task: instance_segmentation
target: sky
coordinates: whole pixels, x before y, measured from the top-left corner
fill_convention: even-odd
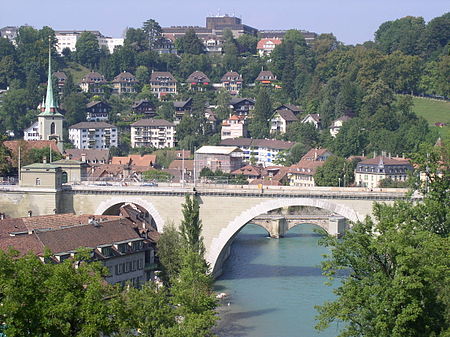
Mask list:
[[[9,26],[18,26],[26,24],[39,28],[47,25],[56,30],[98,30],[106,36],[121,37],[126,27],[140,27],[145,20],[152,18],[159,22],[162,27],[175,26],[205,26],[205,18],[210,15],[227,14],[241,17],[244,24],[260,29],[302,29],[318,33],[333,33],[339,41],[349,44],[363,43],[364,41],[373,40],[374,33],[383,22],[407,16],[422,16],[426,21],[450,11],[450,2],[446,0],[281,0],[229,0],[225,1],[201,0],[81,0],[0,0],[0,27]]]

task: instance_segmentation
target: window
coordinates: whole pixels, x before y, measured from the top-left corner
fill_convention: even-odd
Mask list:
[[[36,178],[35,183],[36,186],[42,185],[41,184],[40,178]]]

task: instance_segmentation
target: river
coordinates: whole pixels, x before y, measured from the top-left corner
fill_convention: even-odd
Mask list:
[[[269,239],[265,230],[255,225],[248,225],[242,229],[232,245],[231,254],[224,266],[222,275],[215,283],[215,291],[224,292],[231,295],[220,309],[221,320],[218,325],[217,334],[222,337],[336,337],[337,333],[337,326],[333,326],[323,332],[317,332],[314,328],[317,311],[313,307],[334,298],[331,287],[324,284],[328,279],[322,275],[319,266],[324,254],[328,253],[328,249],[318,245],[319,235],[313,232],[315,226],[306,224],[293,227],[283,239]]]

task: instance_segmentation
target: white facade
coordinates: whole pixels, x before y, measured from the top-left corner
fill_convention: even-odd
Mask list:
[[[247,129],[246,120],[235,115],[233,115],[222,123],[221,132],[221,140],[232,138],[236,138],[245,137],[247,136]]]
[[[36,121],[29,127],[25,129],[24,130],[24,140],[27,141],[31,141],[40,140],[38,122]]]
[[[118,132],[116,126],[102,122],[83,122],[69,127],[69,139],[74,146],[78,149],[108,149],[113,146],[118,147]]]
[[[175,126],[174,124],[164,120],[143,119],[131,125],[131,144],[132,148],[139,147],[170,148],[175,147]]]
[[[78,39],[83,31],[77,31],[55,31],[55,36],[58,41],[56,47],[58,53],[62,55],[62,50],[65,48],[69,48],[72,52],[76,51],[76,43]],[[100,32],[96,31],[89,31],[96,36],[99,44],[99,48],[106,47],[110,53],[113,53],[115,46],[122,46],[124,42],[124,38],[117,38],[107,37],[103,36]]]

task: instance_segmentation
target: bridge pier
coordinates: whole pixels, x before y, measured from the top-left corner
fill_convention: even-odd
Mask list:
[[[288,222],[284,216],[280,216],[278,217],[274,217],[270,219],[258,220],[255,219],[250,222],[261,226],[267,230],[268,231],[271,238],[277,238],[284,237],[289,228],[288,223]]]
[[[328,234],[334,236],[341,237],[344,233],[347,227],[347,225],[346,218],[338,216],[332,216],[329,218],[328,225]]]

